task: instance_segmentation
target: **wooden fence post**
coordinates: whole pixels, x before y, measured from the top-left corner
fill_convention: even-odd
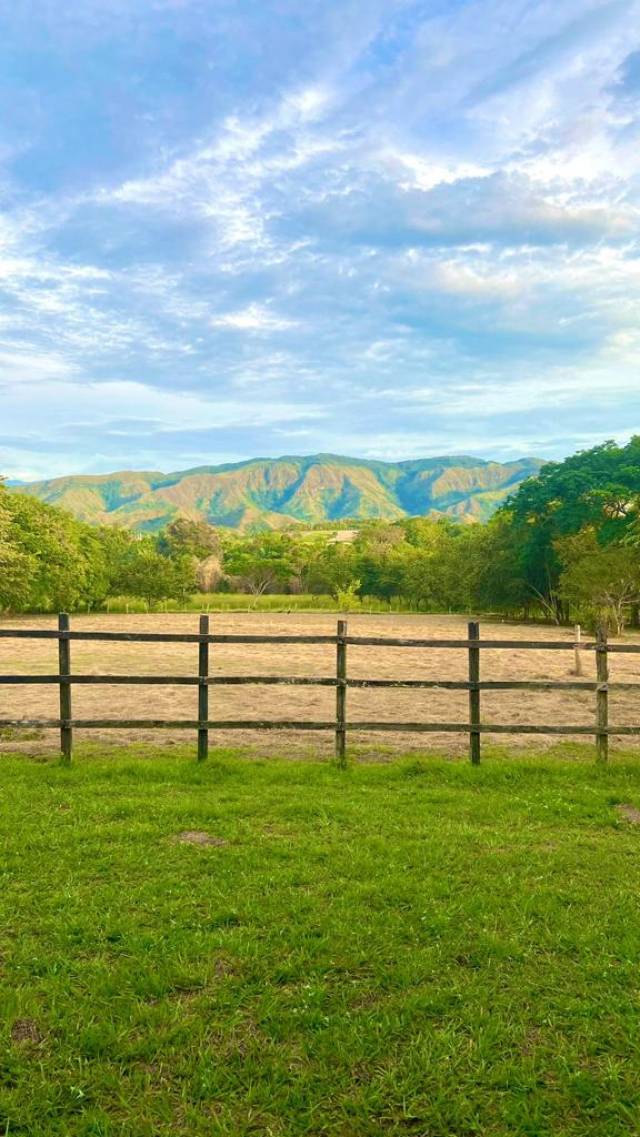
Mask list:
[[[346,697],[347,691],[346,687],[347,671],[347,646],[345,640],[347,633],[347,621],[338,619],[337,628],[337,659],[336,676],[337,680],[336,695],[336,718],[335,751],[338,762],[341,767],[346,766]]]
[[[596,658],[597,678],[598,684],[596,696],[596,741],[597,761],[603,763],[608,761],[609,740],[608,735],[608,682],[609,676],[606,627],[601,624],[597,630]]]
[[[580,678],[583,674],[581,644],[581,627],[579,624],[574,627],[574,660],[575,658],[574,674]]]
[[[199,680],[198,693],[198,761],[205,761],[208,756],[208,728],[206,724],[209,716],[209,690],[207,681],[209,674],[209,642],[203,639],[199,644],[199,661],[198,676]],[[202,614],[199,621],[199,635],[208,637],[209,631],[209,616]]]
[[[70,622],[68,614],[60,613],[58,619],[58,630],[59,634],[58,645],[59,667],[59,697],[61,726],[60,727],[60,743],[63,760],[67,763],[71,761],[73,740],[72,728],[70,724],[72,717],[71,687],[67,679],[71,672],[70,640],[62,635],[70,630]]]
[[[471,621],[468,625],[468,637],[470,644],[468,652],[469,666],[469,715],[471,728],[470,733],[470,759],[472,764],[476,765],[480,763],[481,757],[481,748],[480,731],[474,728],[480,726],[480,690],[478,685],[480,681],[480,647],[472,646],[471,641],[479,641],[480,633],[479,622]]]

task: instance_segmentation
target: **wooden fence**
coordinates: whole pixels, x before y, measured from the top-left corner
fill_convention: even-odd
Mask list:
[[[59,719],[0,719],[0,728],[59,728],[62,758],[71,761],[74,729],[180,729],[197,731],[197,760],[207,759],[210,730],[279,730],[334,731],[336,756],[340,765],[346,762],[346,738],[349,730],[385,732],[468,733],[470,760],[475,765],[481,761],[481,734],[594,735],[598,762],[607,762],[610,735],[640,735],[640,726],[609,726],[608,695],[610,690],[640,690],[640,682],[610,683],[608,658],[610,653],[640,653],[640,644],[609,644],[604,630],[599,631],[596,641],[537,641],[481,639],[479,623],[469,622],[467,640],[390,638],[377,636],[349,636],[346,620],[338,620],[336,635],[285,635],[211,634],[208,615],[201,615],[198,633],[72,631],[68,615],[60,614],[57,629],[0,629],[0,638],[58,640],[58,674],[0,674],[0,685],[53,684],[59,686]],[[336,688],[336,715],[332,721],[246,720],[210,720],[209,715],[209,688],[214,685],[316,685]],[[189,720],[73,719],[72,687],[79,684],[193,685],[198,687],[197,719]],[[73,674],[71,644],[78,641],[157,643],[192,643],[198,646],[198,675],[186,676]],[[467,690],[469,703],[469,722],[423,722],[349,721],[347,715],[347,693],[350,688],[389,688]],[[333,645],[337,651],[334,677],[209,675],[209,648],[211,644]],[[594,725],[510,725],[485,723],[481,717],[481,692],[502,690],[551,691],[587,691],[595,693]],[[468,680],[361,679],[348,677],[347,655],[349,645],[360,647],[410,648],[467,650]],[[481,681],[481,651],[507,649],[595,651],[597,680],[545,681]]]

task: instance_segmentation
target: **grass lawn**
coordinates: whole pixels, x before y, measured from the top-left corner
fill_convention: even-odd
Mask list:
[[[81,753],[72,767],[3,756],[0,760],[0,1137],[129,1137],[412,1134],[418,1137],[625,1135],[640,1133],[640,828],[615,808],[619,802],[640,807],[640,767],[629,755],[604,770],[582,760],[488,758],[480,769],[436,759],[335,769],[331,764],[249,760],[224,751],[200,768],[181,750],[139,750]],[[205,831],[215,842],[204,845],[175,841],[182,831]]]

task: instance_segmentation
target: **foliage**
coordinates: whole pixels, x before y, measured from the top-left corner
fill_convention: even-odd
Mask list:
[[[345,528],[351,518],[394,518],[436,510],[453,511],[459,516],[488,517],[505,498],[518,480],[538,471],[540,463],[531,458],[502,465],[471,458],[447,457],[391,463],[324,455],[256,460],[173,473],[170,477],[142,472],[83,477],[79,475],[26,485],[23,491],[64,508],[81,510],[84,521],[107,517],[111,521],[141,532],[163,528],[173,522],[179,509],[192,518],[248,533],[257,529],[342,522]]]
[[[225,549],[224,560],[225,570],[235,584],[257,596],[267,591],[274,591],[290,581],[296,572],[295,544],[292,538],[277,532],[266,531],[244,539],[235,538],[229,541]]]
[[[168,600],[187,605],[193,592],[246,592],[255,598],[272,594],[331,596],[340,608],[395,601],[421,611],[499,612],[515,616],[541,615],[558,621],[606,615],[618,630],[640,611],[635,581],[640,550],[640,438],[622,447],[610,442],[544,467],[539,475],[522,483],[506,505],[485,524],[465,524],[444,516],[361,521],[347,530],[325,523],[285,531],[267,530],[245,535],[189,518],[175,518],[164,531],[137,538],[124,528],[92,528],[30,496],[0,490],[0,608],[13,610],[94,607],[119,593],[141,598],[150,607]]]
[[[166,556],[158,551],[153,540],[149,538],[144,538],[138,541],[133,542],[121,560],[112,587],[117,591],[143,597],[150,609],[154,608],[160,601],[172,597],[183,598],[196,589],[194,558],[185,554],[172,557]]]
[[[640,489],[640,437],[635,437],[622,448],[611,441],[576,454],[559,463],[550,463],[543,468],[538,476],[524,481],[506,506],[513,528],[513,540],[518,549],[522,576],[531,595],[551,607],[559,618],[566,616],[566,590],[558,588],[563,567],[559,553],[561,539],[591,527],[597,534],[598,544],[625,543],[637,524]]]
[[[100,530],[82,524],[64,512],[48,506],[33,498],[9,492],[3,488],[0,493],[0,609],[19,611],[27,609],[63,609],[100,603],[108,593],[109,577],[107,558]]]
[[[348,612],[360,607],[360,599],[358,593],[360,585],[360,581],[354,581],[346,588],[342,589],[338,589],[336,597],[337,604],[340,611]]]
[[[560,594],[576,606],[583,606],[591,615],[591,622],[602,622],[610,625],[617,635],[623,630],[629,608],[640,603],[640,558],[635,548],[619,543],[600,545],[594,527],[587,527],[574,536],[563,538],[556,542],[556,550],[563,569],[559,586]]]
[[[221,545],[219,533],[213,526],[203,521],[194,520],[180,517],[173,521],[160,533],[157,543],[157,548],[160,553],[170,557],[189,556],[198,561],[202,561],[213,555],[220,555]]]

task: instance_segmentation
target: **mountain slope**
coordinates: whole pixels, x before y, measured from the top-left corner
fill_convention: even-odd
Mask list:
[[[374,518],[395,519],[408,515],[447,515],[469,521],[487,519],[524,478],[537,474],[542,462],[528,458],[504,464],[459,456],[391,463],[326,455],[257,459],[235,464],[208,466],[172,473],[126,471],[107,475],[78,475],[27,484],[15,488],[66,509],[78,517],[91,523],[116,524],[142,531],[155,531],[177,516],[202,519],[216,525],[248,530],[262,527],[283,528],[297,522],[339,521],[344,518]]]

